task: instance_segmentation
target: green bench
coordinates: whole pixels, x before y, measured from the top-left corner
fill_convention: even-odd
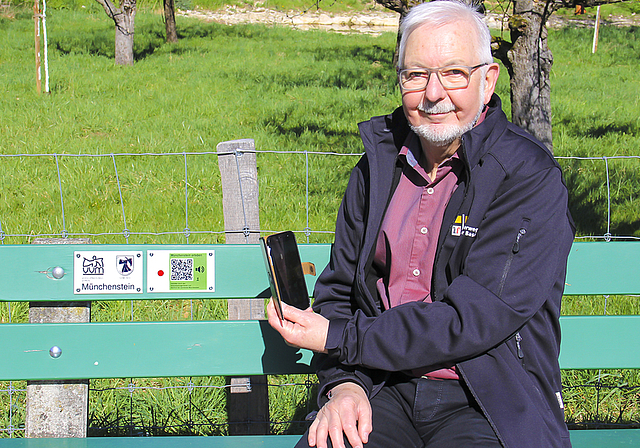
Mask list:
[[[215,376],[242,376],[272,374],[313,373],[310,351],[289,348],[265,321],[187,321],[183,322],[139,322],[51,324],[0,324],[0,340],[4,341],[4,355],[0,364],[0,381],[33,380]],[[0,250],[0,301],[43,301],[189,299],[225,299],[269,297],[268,283],[258,245],[1,245]],[[74,290],[96,291],[73,281],[81,275],[76,253],[88,254],[101,252],[140,253],[137,258],[147,261],[151,255],[164,255],[167,260],[180,251],[205,254],[207,274],[213,269],[216,275],[200,285],[201,291],[175,292],[154,278],[160,271],[157,265],[145,270],[141,280],[130,282],[136,294],[110,293],[103,285],[101,295],[74,294]],[[640,369],[640,316],[629,316],[566,316],[560,319],[563,335],[560,361],[562,369]],[[579,242],[574,244],[569,260],[566,295],[640,294],[640,242]],[[92,438],[80,439],[0,439],[0,444],[10,447],[67,447],[71,448],[132,447],[285,447],[294,445],[299,436],[266,435],[258,436]],[[571,439],[575,448],[640,446],[640,429],[618,429],[614,430],[571,430]],[[328,261],[330,245],[300,245],[301,259],[314,263],[319,271]],[[61,348],[62,355],[56,358],[48,353],[53,346]],[[309,290],[313,288],[315,278],[307,277]]]

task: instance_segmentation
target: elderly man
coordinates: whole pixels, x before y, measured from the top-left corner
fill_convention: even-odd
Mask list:
[[[353,171],[339,212],[330,263],[317,282],[313,311],[285,307],[282,322],[269,304],[269,321],[289,343],[318,352],[321,410],[298,446],[337,447],[492,447],[531,448],[570,447],[564,419],[558,358],[560,338],[559,318],[567,258],[575,231],[567,207],[567,191],[558,165],[543,145],[506,120],[494,91],[500,68],[491,57],[489,32],[481,17],[470,7],[454,1],[438,1],[415,6],[403,21],[398,74],[403,106],[391,115],[373,118],[359,126],[366,153]]]

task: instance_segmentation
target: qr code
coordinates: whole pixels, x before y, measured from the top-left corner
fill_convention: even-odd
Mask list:
[[[171,281],[193,281],[193,258],[172,258],[171,261]]]

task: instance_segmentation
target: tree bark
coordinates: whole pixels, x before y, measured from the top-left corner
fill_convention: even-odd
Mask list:
[[[163,0],[164,6],[165,27],[166,31],[166,42],[173,43],[178,41],[175,18],[175,0]]]
[[[404,18],[412,7],[425,2],[424,0],[374,0],[379,4],[388,9],[396,12],[400,14],[399,21],[399,25],[402,25]],[[401,33],[399,29],[398,31],[396,45],[393,58],[393,63],[394,67],[397,66],[398,59],[399,53],[399,46],[401,38]]]
[[[553,146],[551,122],[551,93],[549,77],[553,61],[553,56],[548,46],[546,22],[553,11],[554,4],[550,1],[530,0],[514,0],[514,13],[509,20],[509,25],[511,37],[511,47],[506,53],[509,63],[507,67],[510,77],[512,122],[526,130],[552,150]]]
[[[509,20],[511,43],[495,37],[492,47],[494,56],[504,64],[510,77],[512,122],[526,130],[553,151],[550,75],[553,59],[547,40],[548,35],[547,22],[553,12],[561,8],[575,8],[575,3],[571,0],[513,0],[513,13]],[[616,3],[622,0],[582,0],[583,6],[594,6],[611,3]]]
[[[101,4],[109,17],[114,21],[115,27],[115,63],[121,65],[133,65],[134,61],[133,52],[133,48],[136,8],[136,0],[122,0],[120,8],[116,8],[114,4],[109,0],[95,0]]]

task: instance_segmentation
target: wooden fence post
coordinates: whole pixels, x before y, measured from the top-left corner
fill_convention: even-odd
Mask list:
[[[226,244],[255,244],[259,242],[260,228],[259,215],[257,167],[254,141],[250,138],[219,143],[217,147],[218,158],[222,185]],[[269,416],[267,377],[262,375],[245,378],[228,378],[227,409],[230,435],[259,434],[269,434]],[[228,301],[229,320],[265,319],[264,299],[248,298]],[[252,274],[238,272],[239,277]]]
[[[60,381],[27,381],[25,436],[29,438],[47,438],[86,437],[87,431],[88,409],[88,396],[89,380],[64,380]],[[90,322],[90,302],[30,302],[29,315],[29,323],[78,322]],[[91,244],[91,239],[45,238],[34,239],[33,244]],[[64,272],[64,275],[73,275],[72,271]],[[55,352],[51,351],[53,357]]]
[[[41,67],[40,44],[41,39],[40,36],[40,19],[41,13],[40,9],[39,0],[34,0],[34,15],[35,27],[34,31],[35,37],[35,54],[36,76],[36,85],[37,93],[40,94],[42,90],[41,87]]]

